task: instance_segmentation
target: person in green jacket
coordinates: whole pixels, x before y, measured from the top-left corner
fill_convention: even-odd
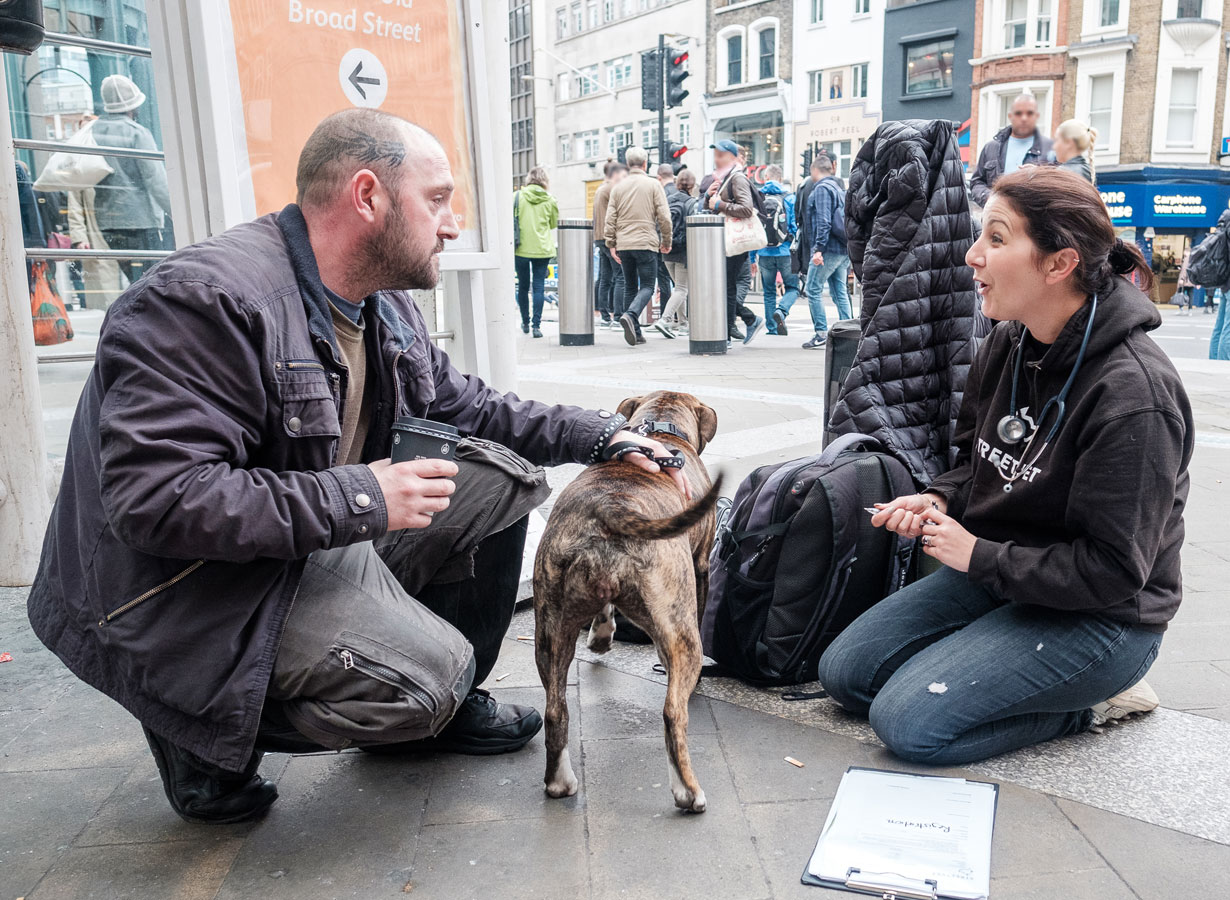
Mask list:
[[[527,185],[514,195],[514,207],[519,226],[519,236],[515,251],[515,269],[517,277],[517,301],[520,309],[522,331],[528,334],[532,330],[534,339],[543,337],[540,327],[545,297],[544,285],[550,260],[557,254],[555,232],[558,224],[559,212],[557,199],[548,192],[549,181],[546,169],[537,165],[527,175]],[[529,300],[531,281],[533,290],[533,314],[531,323]]]

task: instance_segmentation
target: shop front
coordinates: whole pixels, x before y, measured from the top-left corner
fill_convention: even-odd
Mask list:
[[[753,114],[718,119],[714,129],[714,142],[728,138],[747,150],[749,176],[763,182],[763,169],[770,165],[779,165],[785,170],[784,144],[785,136],[784,119],[781,110],[772,110]]]
[[[1098,173],[1098,186],[1120,237],[1139,246],[1157,276],[1156,300],[1160,303],[1170,303],[1178,287],[1178,279],[1185,253],[1207,236],[1223,211],[1230,206],[1230,173],[1211,168],[1178,169],[1174,168],[1138,167],[1133,171],[1112,170]]]
[[[848,178],[854,157],[863,144],[874,132],[880,123],[880,115],[867,112],[866,101],[851,102],[825,102],[811,109],[807,121],[799,128],[796,157],[810,148],[813,154],[824,153],[834,161],[835,173],[842,179]],[[840,84],[838,80],[837,97],[840,101]]]

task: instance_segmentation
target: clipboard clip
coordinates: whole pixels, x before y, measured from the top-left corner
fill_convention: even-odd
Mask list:
[[[938,882],[932,879],[922,880],[906,878],[895,873],[862,873],[860,869],[853,867],[847,870],[846,888],[855,891],[872,893],[880,896],[882,900],[938,900]]]

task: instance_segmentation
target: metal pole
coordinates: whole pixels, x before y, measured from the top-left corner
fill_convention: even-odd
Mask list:
[[[0,443],[0,586],[30,585],[37,569],[44,531],[50,511],[47,464],[28,281],[15,172],[16,165],[6,80],[0,69],[0,290],[3,294],[0,306],[0,370],[8,384],[8,389],[0,392],[0,422],[4,422],[5,436]]]
[[[660,90],[659,91],[659,116],[658,141],[659,146],[658,165],[666,161],[666,152],[665,113],[667,104],[665,72],[666,68],[665,35],[660,34],[658,48],[658,69]]]
[[[690,355],[726,354],[727,349],[728,327],[726,293],[726,260],[723,215],[697,214],[686,218],[687,240],[689,347]]]
[[[594,241],[591,219],[561,219],[558,224],[558,261],[559,337],[561,346],[588,346],[594,344],[593,304],[594,289],[593,264]]]

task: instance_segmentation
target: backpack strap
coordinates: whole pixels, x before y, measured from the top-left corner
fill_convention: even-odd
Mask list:
[[[819,464],[823,466],[831,466],[840,454],[848,450],[861,445],[874,449],[882,449],[882,444],[877,438],[859,433],[847,433],[835,437],[829,445],[825,448],[820,456]]]

